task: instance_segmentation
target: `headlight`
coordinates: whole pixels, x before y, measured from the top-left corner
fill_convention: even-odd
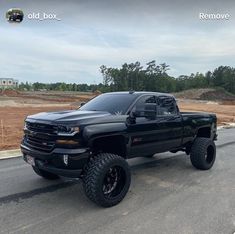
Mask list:
[[[75,126],[74,127],[62,126],[58,126],[57,134],[61,136],[74,135],[80,132],[80,131],[79,127]]]

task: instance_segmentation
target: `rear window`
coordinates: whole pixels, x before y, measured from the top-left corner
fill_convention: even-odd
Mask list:
[[[158,103],[157,114],[160,115],[175,115],[177,114],[177,110],[175,100],[173,98],[169,97],[158,97]]]

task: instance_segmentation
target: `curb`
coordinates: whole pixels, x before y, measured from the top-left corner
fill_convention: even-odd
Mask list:
[[[19,150],[21,149],[16,149],[18,150],[10,150],[0,151],[0,160],[14,158],[21,157],[22,155],[21,151]]]
[[[221,126],[217,127],[217,130],[226,129],[228,129],[235,128],[235,123],[233,122],[231,123],[227,123]]]

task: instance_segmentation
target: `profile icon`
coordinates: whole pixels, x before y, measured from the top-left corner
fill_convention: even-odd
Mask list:
[[[21,9],[17,8],[12,8],[8,10],[6,14],[6,20],[7,18],[8,22],[13,23],[19,23],[23,21],[24,15],[23,11]]]

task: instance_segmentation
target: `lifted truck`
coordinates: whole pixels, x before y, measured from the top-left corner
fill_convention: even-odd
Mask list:
[[[214,142],[217,136],[216,131],[216,115],[207,113],[200,113],[180,112],[174,97],[168,94],[151,92],[114,92],[100,95],[81,106],[78,110],[44,113],[28,116],[25,121],[24,136],[21,146],[24,160],[29,163],[38,175],[47,179],[56,179],[60,176],[75,178],[82,178],[85,192],[88,198],[97,204],[106,207],[114,206],[124,198],[129,189],[131,178],[130,169],[126,159],[137,157],[150,157],[157,153],[169,151],[173,153],[183,151],[189,155],[193,166],[198,169],[207,170],[213,166],[216,156],[216,148]]]

